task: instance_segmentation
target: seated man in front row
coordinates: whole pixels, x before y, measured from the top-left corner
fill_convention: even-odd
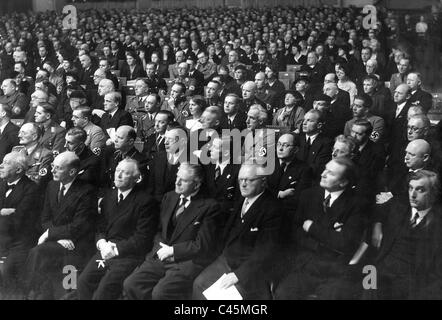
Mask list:
[[[205,198],[200,191],[204,175],[203,170],[199,165],[195,165],[185,162],[180,165],[177,175],[174,191],[166,193],[162,202],[160,217],[161,232],[155,238],[153,250],[147,256],[143,264],[131,275],[124,281],[124,291],[127,298],[141,300],[190,299],[193,279],[215,258],[218,236],[222,222],[221,210],[215,200]]]
[[[27,290],[33,290],[36,295],[32,294],[30,298],[45,299],[53,298],[53,289],[61,289],[63,275],[62,271],[64,266],[71,265],[78,269],[82,267],[86,261],[93,253],[93,232],[95,223],[97,196],[93,187],[76,179],[80,168],[80,160],[74,152],[67,151],[60,154],[54,159],[52,171],[53,180],[48,183],[41,219],[43,232],[38,240],[38,244],[30,251],[27,262]],[[56,283],[57,287],[52,286]]]
[[[156,201],[145,193],[141,186],[136,184],[141,175],[136,160],[126,158],[121,161],[116,168],[114,182],[117,189],[109,189],[100,204],[101,210],[97,224],[96,244],[98,251],[91,259],[79,278],[78,285],[78,296],[79,300],[92,299],[109,300],[118,298],[122,292],[123,281],[142,261],[146,253],[151,250],[154,236],[157,228],[157,212]]]
[[[31,249],[38,237],[36,225],[38,224],[40,210],[39,191],[38,186],[25,175],[28,168],[27,158],[22,152],[10,152],[12,153],[6,154],[0,167],[0,201],[1,205],[0,210],[0,259],[3,264],[0,269],[0,292],[4,293],[8,292],[12,294],[18,289],[23,289],[18,287],[22,283],[23,277],[24,265],[29,250]]]
[[[270,299],[269,273],[271,268],[269,260],[277,247],[281,224],[281,212],[278,201],[266,188],[266,178],[263,167],[255,164],[243,164],[239,172],[238,178],[242,199],[237,204],[226,225],[222,241],[222,254],[195,279],[193,289],[193,299],[205,299],[203,292],[225,274],[221,284],[221,288],[228,288],[235,285],[244,299]]]
[[[362,241],[364,227],[364,220],[352,187],[356,177],[355,166],[350,159],[339,157],[328,162],[324,171],[321,176],[320,186],[305,190],[301,195],[293,230],[294,253],[290,253],[289,259],[291,263],[288,268],[286,277],[279,284],[275,293],[276,299],[304,299],[313,294],[321,299],[329,299],[348,298],[338,294],[346,294],[346,290],[334,290],[336,283],[340,283],[341,279],[345,274],[350,260]]]
[[[442,299],[442,268],[442,221],[440,207],[440,186],[437,174],[427,170],[421,170],[410,173],[408,187],[408,201],[404,202],[401,197],[394,197],[380,208],[381,213],[375,221],[382,221],[383,236],[380,241],[380,247],[375,262],[378,273],[378,298],[383,299]]]

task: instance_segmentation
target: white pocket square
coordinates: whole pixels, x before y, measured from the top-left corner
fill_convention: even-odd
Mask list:
[[[341,232],[342,230],[343,223],[336,222],[333,227],[336,232]]]
[[[251,228],[250,231],[253,232],[257,232],[258,230],[258,228]]]
[[[226,178],[227,179],[229,179],[231,176],[229,173]]]
[[[193,225],[197,225],[201,223],[198,221],[197,221],[193,223]]]

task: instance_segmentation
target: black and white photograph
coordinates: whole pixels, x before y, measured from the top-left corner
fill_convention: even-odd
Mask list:
[[[169,300],[167,314],[174,319],[178,316],[200,318],[240,315],[271,316],[280,300],[442,300],[442,0],[75,0],[0,0],[0,300]]]

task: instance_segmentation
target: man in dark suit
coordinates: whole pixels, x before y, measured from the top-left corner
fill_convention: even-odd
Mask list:
[[[34,115],[36,124],[39,125],[42,131],[42,136],[40,137],[38,142],[40,146],[42,146],[53,152],[55,156],[64,150],[64,146],[65,142],[64,138],[65,134],[65,129],[58,124],[53,118],[55,114],[55,110],[51,104],[47,103],[40,103],[37,107]]]
[[[275,169],[272,175],[268,179],[268,190],[272,193],[281,201],[284,212],[283,217],[283,231],[281,234],[283,240],[287,242],[287,237],[290,233],[290,228],[292,224],[292,220],[295,214],[300,194],[304,189],[311,187],[312,179],[312,169],[307,163],[296,158],[300,144],[300,140],[299,136],[292,133],[287,133],[280,136],[276,145],[277,159],[275,165]]]
[[[71,265],[80,270],[86,261],[93,253],[93,232],[95,223],[96,207],[96,193],[94,188],[76,179],[80,166],[80,159],[72,152],[63,152],[54,159],[52,172],[53,178],[47,188],[41,219],[43,232],[38,240],[37,246],[30,250],[27,262],[27,280],[26,285],[28,290],[33,290],[36,295],[29,295],[38,299],[54,298],[54,291],[62,290],[62,270],[64,266]]]
[[[239,189],[237,183],[237,179],[240,167],[238,163],[231,155],[231,141],[230,136],[226,137],[217,137],[212,140],[210,147],[210,158],[211,162],[205,168],[205,174],[208,191],[208,195],[218,201],[221,207],[223,214],[229,215],[233,209],[234,204],[239,197]]]
[[[277,246],[281,224],[280,206],[274,196],[266,190],[266,178],[263,167],[253,164],[243,164],[239,172],[238,179],[242,198],[237,204],[226,225],[221,244],[222,254],[198,276],[194,282],[193,289],[193,299],[204,299],[203,292],[215,282],[222,277],[220,288],[235,286],[244,299],[269,299],[270,260]]]
[[[104,100],[104,108],[105,112],[102,116],[100,122],[100,126],[107,135],[112,139],[115,133],[116,129],[123,125],[125,125],[133,127],[134,124],[131,115],[127,111],[120,109],[122,98],[120,92],[110,92],[105,95]]]
[[[326,166],[321,178],[320,185],[304,191],[300,199],[294,226],[293,242],[295,247],[289,254],[289,265],[286,277],[281,281],[276,289],[275,295],[276,299],[304,299],[313,293],[321,299],[336,299],[347,292],[333,292],[334,282],[341,279],[351,258],[360,244],[364,227],[364,219],[351,186],[355,183],[356,169],[351,160],[342,157],[331,160]]]
[[[149,167],[148,193],[152,194],[158,202],[162,201],[164,195],[168,192],[174,190],[177,171],[180,164],[184,162],[188,161],[187,139],[187,135],[184,129],[178,127],[176,128],[171,128],[166,131],[164,138],[165,150],[155,154]]]
[[[131,158],[137,160],[141,174],[142,184],[146,186],[147,170],[147,158],[136,149],[134,145],[136,137],[135,129],[132,126],[122,125],[116,130],[115,134],[114,145],[106,147],[101,160],[101,186],[107,188],[113,186],[114,176],[116,168],[119,162],[125,158]]]
[[[322,172],[327,162],[331,159],[332,141],[321,132],[322,127],[324,123],[324,117],[320,111],[313,109],[305,114],[302,127],[302,133],[300,136],[300,147],[297,156],[298,159],[307,163],[313,169],[313,177],[315,181],[319,181]]]
[[[424,169],[410,174],[408,188],[408,201],[404,202],[403,199],[394,198],[384,205],[380,219],[383,229],[383,238],[375,261],[378,275],[378,298],[383,299],[442,299],[441,283],[442,231],[442,222],[440,214],[440,207],[439,180],[436,173]]]
[[[147,256],[143,264],[130,276],[124,281],[124,293],[130,299],[155,299],[190,299],[193,279],[216,257],[217,242],[223,218],[218,205],[213,199],[205,198],[200,191],[204,175],[202,167],[183,162],[178,171],[175,186],[175,191],[168,192],[163,199],[160,213],[161,229],[155,238],[153,250]]]
[[[314,99],[313,104],[313,109],[321,112],[324,120],[321,128],[321,132],[326,136],[331,139],[333,139],[340,134],[342,134],[344,130],[346,120],[343,119],[341,115],[341,111],[332,109],[330,103],[331,103],[331,99],[328,95],[324,94],[317,94]]]
[[[388,157],[387,163],[388,169],[388,179],[396,175],[398,169],[403,168],[403,151],[407,143],[407,115],[410,104],[408,100],[410,96],[408,84],[401,84],[396,89],[393,98],[395,105],[395,109],[391,110],[390,114],[386,117],[387,127],[389,128],[387,153]]]
[[[79,59],[81,64],[81,68],[79,72],[80,84],[86,86],[86,89],[90,89],[94,88],[94,80],[93,80],[95,69],[96,71],[97,67],[93,65],[90,56],[84,54],[79,57]]]
[[[153,126],[154,133],[147,137],[144,143],[143,152],[147,157],[149,161],[153,159],[154,155],[161,151],[165,151],[165,134],[168,127],[174,120],[174,116],[173,113],[167,110],[160,110],[155,114],[154,124],[154,128]]]
[[[6,154],[0,166],[0,201],[0,253],[2,264],[0,271],[0,285],[2,293],[15,293],[16,290],[22,290],[21,286],[23,279],[24,266],[28,252],[38,238],[37,229],[40,205],[39,196],[39,191],[37,185],[25,176],[28,167],[26,157],[23,153],[15,152]]]
[[[95,240],[98,251],[90,260],[78,280],[78,299],[110,300],[117,299],[122,293],[124,279],[141,263],[146,253],[151,250],[158,223],[156,201],[145,193],[137,184],[140,174],[136,160],[126,158],[119,163],[115,172],[115,185],[116,189],[108,190],[100,204],[100,214],[97,224],[97,229]],[[103,261],[101,265],[96,261]]]
[[[224,102],[224,114],[222,118],[220,127],[223,129],[230,129],[228,130],[238,129],[240,132],[246,128],[246,122],[247,116],[244,112],[240,111],[240,98],[237,94],[230,93],[225,96]]]
[[[11,151],[13,147],[19,144],[18,140],[18,136],[19,128],[14,124],[10,121],[12,114],[11,108],[9,106],[0,103],[0,161],[2,161],[4,156]]]
[[[352,125],[350,133],[356,143],[356,149],[354,153],[353,162],[357,165],[359,174],[358,181],[356,187],[356,192],[363,197],[368,204],[374,203],[377,184],[378,179],[385,165],[385,152],[383,144],[374,143],[370,138],[373,128],[370,122],[365,119],[361,119],[355,121]]]
[[[421,105],[424,109],[425,112],[428,112],[432,108],[433,104],[433,98],[431,94],[421,89],[422,81],[422,77],[420,73],[416,72],[412,72],[407,75],[406,83],[410,88],[411,97],[407,100],[410,104],[414,104]]]
[[[94,152],[89,149],[85,144],[87,137],[87,133],[83,129],[74,127],[68,130],[65,137],[65,147],[67,151],[75,152],[80,160],[80,169],[78,175],[76,179],[92,185],[98,187],[99,185],[100,157],[100,153]]]
[[[189,86],[188,90],[192,93],[188,95],[204,95],[204,76],[201,72],[196,69],[197,59],[195,56],[189,56],[187,59],[186,63],[187,63],[189,67],[188,74],[190,81],[194,86],[193,88]]]
[[[337,128],[340,130],[339,133],[342,133],[346,122],[352,118],[352,112],[350,106],[350,100],[347,92],[341,92],[338,87],[336,83],[325,83],[323,90],[324,94],[328,95],[331,99],[330,106],[330,110],[333,115],[337,120]]]

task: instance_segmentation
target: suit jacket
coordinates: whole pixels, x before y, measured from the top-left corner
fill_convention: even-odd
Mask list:
[[[204,95],[204,74],[197,70],[194,70],[191,76],[189,73],[189,78],[192,79],[194,79],[194,87],[193,91],[190,87],[186,89],[189,89],[192,93],[192,95]]]
[[[358,166],[359,171],[359,177],[357,185],[357,191],[369,197],[373,197],[376,191],[376,182],[385,165],[385,157],[386,157],[384,148],[382,144],[377,144],[369,140],[361,152],[358,151],[352,161]]]
[[[222,255],[226,258],[228,264],[239,280],[239,284],[246,289],[256,286],[256,283],[266,279],[270,276],[268,271],[270,259],[278,242],[279,233],[281,225],[281,215],[279,203],[270,192],[264,191],[249,208],[241,221],[240,213],[245,198],[239,200],[225,227],[223,238],[224,247]]]
[[[362,240],[363,231],[365,227],[365,220],[360,210],[358,202],[352,189],[346,189],[332,204],[326,211],[324,211],[323,204],[325,197],[325,190],[319,186],[306,190],[301,194],[300,201],[296,215],[294,228],[295,232],[295,238],[294,242],[297,254],[296,263],[298,267],[308,264],[312,264],[318,266],[322,266],[321,270],[324,274],[333,275],[339,275],[347,267],[348,263],[363,239]],[[313,221],[308,232],[304,231],[303,224],[305,220],[309,220]],[[340,227],[336,224],[343,224]]]
[[[87,89],[93,88],[94,86],[94,82],[93,77],[95,72],[97,68],[91,65],[88,70],[81,68],[79,72],[79,82],[81,85],[85,85]]]
[[[161,151],[165,151],[165,149],[164,138],[160,140],[160,141],[159,145],[156,140],[159,134],[155,133],[148,136],[145,141],[144,144],[142,153],[144,153],[148,159],[148,161],[152,160],[156,153],[160,152]]]
[[[136,64],[132,74],[126,61],[122,66],[120,72],[120,77],[126,77],[128,81],[130,80],[134,80],[140,77],[145,77],[145,71],[144,71],[142,66],[137,64]]]
[[[191,260],[194,264],[204,266],[209,264],[216,256],[216,250],[222,223],[219,205],[212,199],[206,198],[199,194],[192,197],[189,205],[176,220],[176,224],[173,229],[172,220],[181,197],[173,191],[165,194],[162,202],[160,216],[160,231],[155,238],[154,246],[150,256],[155,257],[157,252],[161,248],[158,242],[162,242],[174,248],[174,258],[175,262],[182,262]]]
[[[43,231],[48,230],[48,241],[56,241],[66,239],[72,240],[76,248],[77,252],[83,253],[90,252],[87,250],[94,246],[93,239],[93,233],[95,228],[97,195],[93,187],[75,179],[59,204],[57,199],[60,188],[60,183],[55,181],[50,181],[47,188],[41,219]]]
[[[442,241],[441,237],[442,233],[442,221],[440,215],[440,206],[434,206],[425,217],[415,228],[420,228],[421,233],[416,244],[416,249],[413,263],[415,267],[410,275],[411,276],[410,299],[441,299],[441,285]],[[382,222],[383,238],[379,252],[376,258],[377,265],[380,263],[392,253],[392,249],[395,242],[403,233],[409,223],[411,216],[411,209],[409,203],[401,200],[393,198],[384,207],[386,211],[385,218]]]
[[[238,112],[235,116],[231,124],[230,125],[228,119],[227,115],[223,115],[220,126],[223,129],[228,129],[230,130],[237,129],[241,132],[243,130],[247,128],[246,122],[247,118],[247,116],[244,112],[240,111],[238,111]]]
[[[151,197],[146,195],[144,191],[139,186],[135,186],[121,203],[118,203],[118,189],[112,189],[107,190],[100,205],[101,209],[97,224],[97,231],[95,241],[102,239],[116,243],[118,254],[117,258],[123,258],[130,257],[141,258],[152,249],[153,241],[158,225],[158,210],[156,201]]]
[[[2,161],[5,155],[11,151],[13,147],[19,144],[18,141],[18,137],[19,127],[18,127],[14,124],[12,122],[8,122],[8,123],[3,130],[3,131],[0,135],[0,161]]]
[[[12,118],[20,118],[24,117],[29,108],[29,100],[25,94],[18,91],[15,91],[14,93],[9,96],[4,95],[0,96],[0,103],[8,105],[11,108],[12,112]]]
[[[239,188],[237,179],[240,167],[240,165],[232,164],[227,164],[222,173],[215,181],[215,173],[216,165],[212,163],[205,167],[206,182],[209,196],[214,199],[218,201],[221,206],[222,211],[227,214],[233,210],[234,204],[239,198],[240,196]]]
[[[88,123],[83,129],[86,131],[87,135],[86,141],[85,142],[86,146],[96,154],[100,154],[101,152],[105,147],[107,138],[105,133],[104,132],[100,127],[96,125],[91,122]]]
[[[408,101],[410,104],[414,104],[421,105],[424,109],[425,112],[427,112],[432,108],[433,104],[433,98],[431,94],[421,89],[417,89],[415,93],[411,95],[411,96]]]
[[[82,150],[75,151],[80,160],[80,169],[77,178],[79,180],[97,187],[99,186],[99,181],[100,161],[100,157],[85,146]]]
[[[397,106],[395,106],[388,118],[389,128],[388,141],[389,145],[387,150],[387,154],[389,155],[388,161],[387,163],[390,168],[394,168],[397,165],[403,165],[403,151],[408,143],[407,132],[407,122],[408,124],[407,115],[410,104],[407,100],[407,102],[397,117],[395,117],[395,113]]]
[[[45,130],[43,135],[39,140],[39,145],[47,149],[52,151],[56,151],[60,154],[64,150],[65,140],[65,136],[66,130],[53,120],[52,119],[47,130]]]
[[[116,168],[119,162],[125,158],[130,158],[136,160],[142,177],[142,184],[144,185],[148,182],[146,181],[147,175],[147,158],[142,154],[134,147],[124,154],[117,150],[112,146],[110,146],[105,149],[101,158],[101,178],[100,176],[101,185],[105,187],[110,187],[114,185],[114,176]]]
[[[313,176],[316,181],[319,178],[327,163],[331,160],[332,146],[332,141],[327,137],[320,133],[313,142],[309,150],[307,146],[306,135],[301,133],[300,140],[300,149],[297,154],[297,158],[309,164],[313,171]]]
[[[175,190],[175,183],[177,171],[178,171],[179,163],[173,165],[168,162],[167,155],[166,151],[160,151],[155,154],[149,167],[148,190],[154,197],[158,201],[162,201],[163,196],[168,192]]]
[[[6,181],[0,181],[0,208],[13,208],[17,211],[8,216],[0,216],[0,253],[7,255],[12,249],[19,248],[30,248],[36,243],[38,231],[37,228],[41,204],[37,185],[24,175],[13,188],[7,198],[6,195]]]
[[[124,110],[120,109],[118,109],[115,114],[111,117],[109,113],[104,113],[102,117],[100,122],[100,126],[107,135],[107,129],[113,128],[117,129],[119,127],[123,125],[128,125],[133,127],[134,123],[132,118],[130,114]]]
[[[294,195],[280,200],[284,209],[285,214],[287,218],[291,219],[291,216],[294,215],[300,194],[305,189],[311,187],[312,181],[312,169],[307,163],[298,159],[294,159],[289,163],[284,172],[282,171],[279,159],[276,158],[275,165],[275,169],[272,175],[268,178],[267,182],[269,191],[277,198],[279,191],[284,191],[288,189],[295,189],[295,193]]]

